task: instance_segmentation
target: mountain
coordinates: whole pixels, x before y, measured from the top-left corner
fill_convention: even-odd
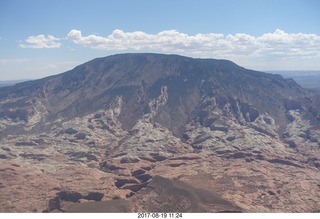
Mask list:
[[[269,73],[279,74],[283,76],[285,78],[291,78],[295,80],[298,84],[305,88],[315,91],[319,93],[320,91],[320,71],[272,71]]]
[[[0,157],[0,190],[3,195],[0,210],[5,212],[52,211],[77,211],[83,209],[78,202],[96,201],[98,211],[146,211],[199,212],[307,212],[320,210],[320,173],[320,99],[317,94],[303,88],[291,79],[285,79],[281,76],[245,69],[228,60],[196,59],[175,55],[151,54],[120,54],[92,60],[65,73],[0,89],[0,136],[1,140]],[[184,204],[172,205],[171,201]],[[106,205],[115,207],[105,208]],[[198,200],[197,204],[191,200]]]
[[[14,85],[22,82],[26,81],[28,80],[15,80],[1,81],[0,79],[0,87],[5,87]]]

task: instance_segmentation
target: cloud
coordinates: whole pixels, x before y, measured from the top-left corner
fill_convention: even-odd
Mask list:
[[[30,61],[30,59],[23,58],[21,59],[0,59],[0,65],[12,64],[21,63],[25,63]]]
[[[291,56],[299,56],[305,58],[320,57],[320,35],[312,34],[306,34],[300,33],[294,34],[290,34],[278,29],[274,33],[270,33],[264,34],[256,39],[259,44],[261,49],[265,52],[269,52],[269,54],[280,55],[284,55],[288,58]]]
[[[30,36],[25,40],[26,44],[20,44],[19,46],[22,48],[36,48],[34,49],[43,48],[60,48],[61,44],[60,42],[56,42],[60,40],[61,39],[56,38],[51,35],[48,35],[47,37],[44,35],[39,35],[35,36]]]
[[[58,65],[54,64],[49,64],[44,68],[49,69],[53,69],[58,68]]]
[[[186,54],[196,56],[234,59],[249,58],[272,59],[276,58],[281,59],[289,59],[297,57],[304,59],[320,57],[320,35],[299,33],[287,33],[282,30],[278,29],[271,33],[266,33],[257,37],[242,33],[232,34],[226,35],[217,33],[213,33],[190,35],[173,30],[168,30],[162,31],[156,34],[149,34],[141,31],[127,32],[118,29],[114,30],[111,34],[105,37],[97,35],[82,36],[81,31],[73,29],[68,33],[67,38],[77,44],[95,49],[113,51],[135,50],[136,51],[153,51]]]
[[[126,32],[117,28],[105,37],[97,34],[83,35],[81,30],[72,29],[68,34],[66,38],[56,38],[51,35],[46,35],[30,36],[19,46],[23,48],[58,48],[62,46],[61,41],[71,41],[76,44],[89,48],[106,51],[119,52],[119,51],[154,52],[171,53],[185,55],[195,57],[201,57],[223,59],[228,59],[247,67],[258,69],[281,69],[288,68],[293,69],[297,68],[302,69],[320,69],[320,35],[301,33],[288,33],[278,28],[273,32],[263,34],[259,36],[253,36],[243,33],[229,34],[227,35],[219,33],[200,33],[191,35],[174,30],[166,30],[153,34],[140,31]]]
[[[213,40],[223,38],[223,34],[212,34],[206,35],[202,34],[198,34],[195,36],[190,36],[186,34],[179,32],[175,30],[167,30],[160,32],[157,34],[148,34],[140,31],[130,32],[125,32],[116,28],[109,36],[105,37],[100,36],[96,35],[82,36],[81,30],[71,30],[67,36],[67,39],[72,40],[74,43],[89,47],[96,49],[107,50],[151,50],[174,51],[176,52],[181,50],[182,51],[193,50],[199,46],[203,47],[202,50],[203,50],[207,43],[214,43]],[[218,42],[217,43],[216,47],[219,47]]]

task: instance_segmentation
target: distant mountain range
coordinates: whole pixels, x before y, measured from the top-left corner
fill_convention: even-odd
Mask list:
[[[303,87],[309,89],[319,92],[320,92],[320,71],[268,71],[269,73],[278,74],[279,74],[286,78],[291,78],[293,79],[299,84]]]
[[[1,81],[0,79],[0,87],[2,87],[11,86],[22,82],[29,81],[26,79],[24,80],[13,80]]]
[[[94,59],[62,74],[0,88],[0,212],[7,212],[85,212],[89,211],[100,212],[315,212],[320,210],[320,96],[316,92],[303,88],[293,80],[284,78],[280,75],[248,70],[228,60],[198,59],[175,55],[141,53],[137,54],[122,54]]]

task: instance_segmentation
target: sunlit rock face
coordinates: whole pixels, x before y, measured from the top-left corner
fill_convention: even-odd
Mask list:
[[[0,212],[63,211],[78,212],[85,209],[95,209],[100,212],[121,211],[147,211],[224,212],[312,212],[320,210],[320,97],[302,88],[290,79],[284,79],[280,76],[245,69],[227,60],[195,59],[174,55],[150,54],[121,54],[93,60],[62,74],[9,87],[0,88],[0,193]],[[172,198],[166,197],[160,191],[171,193],[172,189]],[[171,201],[185,203],[172,206]],[[206,194],[213,194],[211,200]]]

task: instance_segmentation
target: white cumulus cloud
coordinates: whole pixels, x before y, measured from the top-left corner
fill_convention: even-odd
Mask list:
[[[61,44],[60,42],[57,42],[61,39],[57,38],[56,38],[51,35],[46,36],[44,35],[39,35],[35,36],[30,36],[25,40],[25,44],[20,44],[20,47],[23,48],[37,48],[35,49],[42,48],[60,48]]]
[[[154,52],[172,53],[196,57],[201,57],[223,59],[228,59],[246,67],[258,69],[303,69],[320,69],[320,35],[303,33],[288,33],[282,30],[277,29],[273,32],[263,34],[259,36],[254,36],[244,33],[229,34],[227,35],[219,33],[200,33],[192,35],[180,32],[176,30],[166,30],[153,34],[140,31],[126,32],[122,30],[118,29],[113,30],[108,36],[102,36],[97,34],[85,35],[79,30],[73,29],[68,33],[66,38],[56,38],[51,35],[44,35],[30,36],[19,46],[23,48],[60,48],[62,40],[72,41],[76,44],[89,48],[116,52],[121,51]]]
[[[96,35],[82,36],[81,30],[71,30],[66,38],[73,41],[74,43],[90,47],[95,49],[108,50],[135,50],[139,51],[144,50],[158,50],[168,52],[172,52],[200,50],[206,50],[206,46],[209,44],[216,44],[217,47],[220,47],[219,42],[213,42],[222,38],[223,38],[223,34],[198,34],[194,36],[190,36],[184,33],[181,33],[175,30],[168,30],[162,31],[156,34],[149,34],[139,31],[129,32],[125,32],[116,28],[110,35],[104,37]]]
[[[92,35],[82,36],[81,30],[71,30],[67,36],[67,39],[72,40],[74,43],[95,49],[114,51],[132,50],[139,51],[154,51],[174,53],[187,54],[196,56],[222,58],[246,58],[255,57],[267,59],[276,57],[285,59],[289,59],[293,57],[308,58],[320,57],[320,35],[299,33],[287,33],[282,30],[278,29],[271,33],[266,33],[257,37],[242,33],[232,34],[227,35],[216,33],[190,35],[173,30],[165,30],[155,34],[149,34],[141,31],[127,32],[117,29],[107,36]]]

